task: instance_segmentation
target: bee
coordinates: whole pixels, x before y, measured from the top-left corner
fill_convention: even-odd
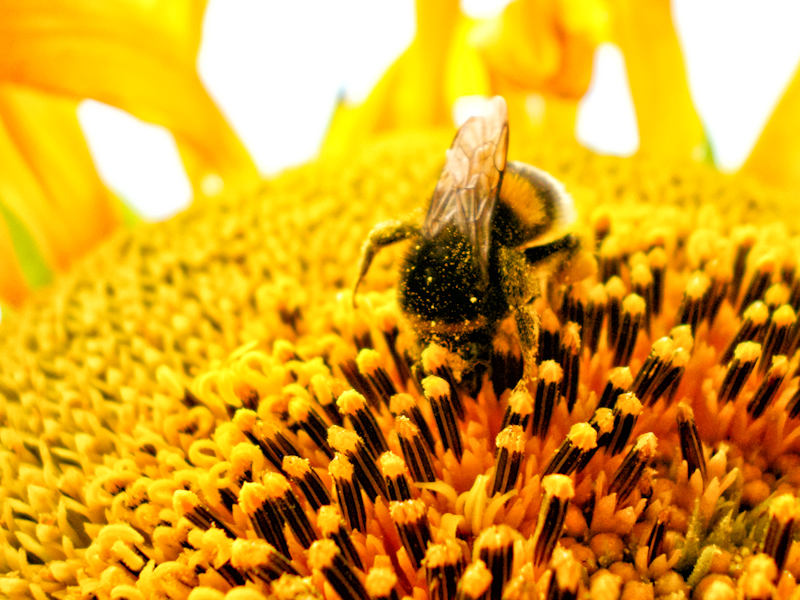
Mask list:
[[[509,132],[506,101],[498,96],[488,102],[488,115],[469,118],[458,131],[449,150],[423,224],[393,219],[375,226],[364,243],[352,299],[377,253],[384,247],[410,238],[412,242],[400,268],[397,301],[422,347],[434,342],[461,356],[468,368],[488,364],[491,345],[500,322],[514,313],[525,365],[525,379],[529,378],[536,357],[538,322],[530,303],[540,294],[540,276],[564,277],[581,248],[576,235],[553,236],[575,218],[574,203],[562,184],[545,171],[524,163],[506,160]]]

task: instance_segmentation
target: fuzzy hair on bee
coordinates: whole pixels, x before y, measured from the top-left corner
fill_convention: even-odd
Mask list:
[[[580,251],[580,242],[574,234],[557,235],[575,219],[574,203],[562,184],[546,172],[528,164],[507,160],[509,130],[506,101],[498,96],[488,101],[486,115],[469,118],[458,131],[450,148],[422,224],[397,219],[375,225],[364,244],[352,299],[380,248],[405,240],[412,240],[400,266],[397,295],[398,303],[422,347],[434,342],[461,356],[469,368],[487,364],[492,342],[499,323],[512,313],[515,317],[524,358],[526,379],[535,360],[538,322],[530,303],[540,294],[539,281],[544,275],[560,278]]]

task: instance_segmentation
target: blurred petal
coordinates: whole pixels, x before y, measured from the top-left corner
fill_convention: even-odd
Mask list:
[[[3,206],[0,198],[0,254],[3,258],[0,262],[0,299],[13,305],[20,305],[29,292],[28,281],[17,258],[19,255],[9,225],[8,212]],[[24,246],[24,240],[22,244],[18,243],[17,246]],[[11,214],[11,223],[15,217]],[[17,237],[23,241],[24,238]]]
[[[417,14],[417,33],[413,42],[389,69],[364,103],[356,107],[349,107],[343,104],[338,107],[321,150],[322,154],[341,152],[376,134],[400,128],[408,129],[452,126],[451,109],[445,98],[445,71],[452,39],[459,19],[458,0],[440,0],[432,1],[418,0],[416,4]]]
[[[697,160],[710,160],[710,151],[704,130],[691,98],[680,47],[672,21],[669,0],[653,0],[646,2],[635,0],[612,0],[614,38],[624,54],[632,96],[636,110],[640,141],[640,151],[656,158],[670,160],[690,158]]]
[[[200,190],[205,176],[215,174],[230,182],[255,179],[256,169],[245,149],[204,89],[195,71],[195,62],[205,2],[194,0],[172,0],[168,3],[140,0],[91,1],[59,0],[0,0],[0,79],[26,85],[57,95],[78,99],[89,97],[121,108],[146,121],[162,125],[173,132],[196,190]]]
[[[17,194],[4,194],[3,203],[20,217],[42,243],[45,254],[56,268],[63,269],[115,229],[119,222],[115,206],[116,201],[99,180],[77,120],[75,101],[42,93],[32,89],[7,84],[0,86],[0,117],[4,124],[4,159],[0,166],[0,176],[6,189],[15,187]]]
[[[798,68],[755,145],[748,159],[742,167],[741,172],[755,176],[763,182],[778,187],[800,189],[800,68]]]

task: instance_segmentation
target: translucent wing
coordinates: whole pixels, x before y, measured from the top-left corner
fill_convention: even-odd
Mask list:
[[[445,164],[435,189],[429,210],[422,228],[422,234],[427,237],[433,237],[445,227],[455,227],[470,240],[477,252],[485,281],[488,281],[488,257],[492,218],[506,161],[508,138],[507,107],[504,98],[497,96],[488,103],[488,115],[479,117],[472,117],[463,124],[446,154]]]

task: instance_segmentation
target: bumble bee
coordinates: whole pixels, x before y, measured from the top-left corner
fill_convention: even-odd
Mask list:
[[[380,248],[411,238],[412,242],[400,268],[398,303],[423,347],[434,342],[461,356],[469,367],[487,364],[492,341],[499,323],[512,312],[515,316],[524,358],[527,380],[536,352],[537,318],[530,305],[539,293],[540,275],[563,275],[580,249],[580,242],[572,233],[556,238],[551,234],[566,225],[575,217],[572,200],[561,183],[544,171],[526,164],[506,160],[508,144],[507,102],[499,96],[488,102],[488,115],[468,119],[458,131],[450,148],[423,223],[393,220],[376,225],[364,243],[353,296]]]

